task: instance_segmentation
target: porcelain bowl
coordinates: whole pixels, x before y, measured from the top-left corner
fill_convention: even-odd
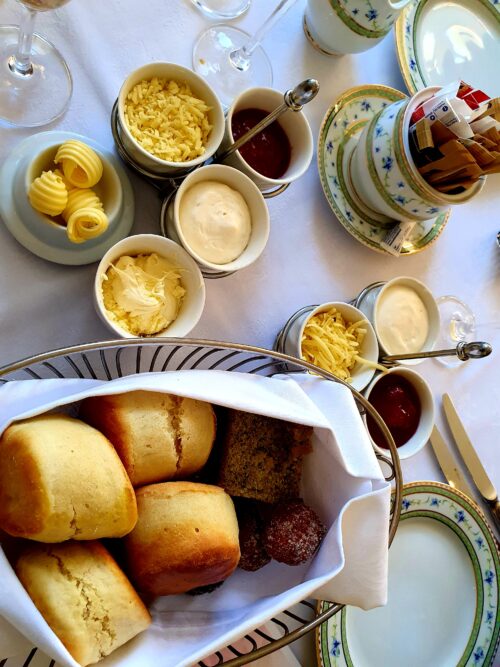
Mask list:
[[[328,302],[315,307],[312,311],[308,311],[293,320],[287,331],[283,346],[285,353],[302,360],[302,341],[304,330],[309,320],[315,315],[334,308],[341,313],[346,322],[350,324],[363,321],[366,334],[359,350],[359,355],[369,361],[377,363],[379,354],[379,349],[376,335],[372,326],[363,313],[352,305],[342,302]],[[375,372],[374,368],[356,362],[351,372],[351,379],[350,386],[359,391],[365,388],[371,380]]]
[[[163,62],[155,62],[143,66],[133,71],[125,80],[120,90],[118,98],[118,126],[120,137],[129,156],[143,168],[158,176],[179,175],[188,172],[212,157],[221,144],[224,132],[224,113],[220,102],[216,94],[204,79],[189,69],[176,64]],[[124,107],[127,96],[133,87],[142,80],[149,80],[155,77],[164,78],[168,80],[182,81],[187,83],[196,97],[205,101],[210,108],[208,115],[212,128],[203,155],[189,161],[177,162],[163,160],[150,153],[139,144],[132,135],[125,120]]]
[[[434,425],[435,415],[435,410],[432,392],[428,384],[421,375],[412,369],[401,367],[395,367],[390,369],[385,373],[377,374],[373,379],[363,394],[369,401],[372,390],[382,378],[389,373],[403,377],[410,383],[415,390],[419,399],[421,412],[419,422],[415,433],[408,441],[398,447],[398,452],[400,459],[405,459],[410,457],[417,453],[425,446],[429,439]],[[390,450],[379,447],[370,436],[374,449],[378,452],[387,456]],[[365,423],[370,434],[367,422],[366,416],[364,416]]]
[[[155,253],[171,261],[173,265],[179,268],[181,275],[181,282],[186,291],[177,318],[164,330],[154,335],[160,337],[181,337],[187,335],[198,322],[203,312],[205,301],[205,285],[203,277],[196,263],[184,249],[172,240],[153,234],[141,234],[128,237],[115,244],[104,256],[98,266],[94,283],[94,304],[98,315],[110,330],[122,338],[135,338],[134,334],[121,327],[118,323],[111,319],[104,305],[103,299],[102,284],[109,267],[121,257],[125,255],[134,256]]]
[[[174,202],[167,211],[169,235],[173,231],[172,238],[179,241],[184,248],[204,271],[213,272],[234,272],[247,267],[256,261],[264,251],[268,240],[270,229],[269,213],[262,193],[248,176],[236,169],[225,165],[214,165],[202,166],[186,177],[176,193]],[[251,219],[251,233],[249,241],[246,247],[238,257],[230,262],[219,264],[208,261],[194,251],[189,245],[183,233],[180,221],[180,208],[183,196],[192,186],[203,181],[215,181],[226,185],[239,192],[243,197],[250,211]]]

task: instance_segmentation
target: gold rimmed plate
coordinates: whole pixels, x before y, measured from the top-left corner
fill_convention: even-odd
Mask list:
[[[355,238],[364,245],[380,253],[389,254],[382,248],[381,243],[387,232],[387,225],[381,224],[367,215],[352,198],[346,184],[347,162],[363,128],[382,108],[406,97],[399,90],[384,86],[360,86],[346,91],[329,109],[324,118],[319,132],[317,154],[319,175],[325,196],[332,210],[343,227]],[[448,221],[449,211],[426,221],[416,223],[410,236],[402,247],[401,255],[409,255],[422,251],[436,240]]]
[[[498,65],[500,61],[500,0],[417,0],[404,8],[395,25],[396,48],[401,73],[411,94],[428,86],[445,85],[456,80],[463,80],[493,97],[500,95],[500,71]]]
[[[316,635],[319,667],[416,667],[422,665],[438,665],[442,667],[488,667],[494,663],[500,632],[500,565],[498,547],[490,529],[477,505],[464,494],[446,485],[433,482],[417,482],[404,486],[401,504],[401,522],[389,554],[388,602],[386,606],[368,611],[346,606],[341,613],[319,627]],[[318,607],[319,612],[327,610],[329,603],[321,602]]]

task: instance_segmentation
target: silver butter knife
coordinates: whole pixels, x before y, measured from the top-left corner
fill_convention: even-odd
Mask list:
[[[464,461],[472,477],[477,488],[489,506],[496,526],[500,531],[500,503],[497,492],[485,470],[473,446],[459,417],[451,399],[448,394],[443,394],[443,406],[447,420],[457,446]]]
[[[458,467],[456,460],[437,427],[434,426],[430,437],[430,441],[440,467],[450,486],[461,491],[469,497],[473,499],[474,495],[469,484]]]

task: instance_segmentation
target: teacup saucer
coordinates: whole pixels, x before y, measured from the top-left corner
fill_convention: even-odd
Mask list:
[[[93,263],[101,259],[109,248],[130,233],[134,218],[134,196],[130,182],[118,158],[91,139],[72,132],[56,131],[49,131],[32,135],[18,144],[6,159],[0,171],[0,215],[6,226],[19,243],[36,255],[46,260],[65,265],[81,265]],[[118,190],[113,197],[115,204],[108,229],[100,236],[82,243],[72,243],[67,237],[65,228],[52,222],[32,208],[27,197],[26,188],[26,173],[33,161],[41,154],[70,139],[76,139],[84,142],[99,154],[104,164],[104,178],[108,178],[114,189]]]
[[[389,254],[380,245],[387,232],[388,225],[372,216],[353,198],[347,184],[348,162],[353,149],[364,126],[384,107],[405,97],[401,92],[389,87],[373,85],[352,88],[339,97],[326,113],[320,129],[318,141],[318,168],[321,182],[327,201],[341,224],[350,234],[364,245],[384,254]],[[423,250],[435,241],[448,221],[449,210],[434,218],[421,222],[417,222],[401,251],[401,255],[409,255]]]

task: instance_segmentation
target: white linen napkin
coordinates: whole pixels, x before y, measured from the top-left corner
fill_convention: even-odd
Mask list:
[[[358,605],[366,610],[386,603],[390,486],[384,480],[350,390],[341,385],[303,374],[271,378],[235,372],[188,370],[182,372],[151,373],[129,376],[108,382],[75,379],[33,380],[8,383],[0,388],[0,432],[14,420],[31,416],[56,408],[75,413],[75,403],[90,395],[120,393],[139,389],[172,393],[313,426],[313,451],[304,460],[301,492],[305,502],[314,508],[329,529],[318,552],[310,562],[294,568],[274,562],[254,573],[239,570],[219,589],[208,596],[171,596],[158,598],[151,608],[153,623],[149,629],[102,661],[103,667],[114,665],[140,667],[156,663],[160,655],[164,667],[187,667],[248,632],[284,609],[307,597]],[[0,613],[24,635],[62,665],[76,667],[76,663],[39,614],[0,550]]]

